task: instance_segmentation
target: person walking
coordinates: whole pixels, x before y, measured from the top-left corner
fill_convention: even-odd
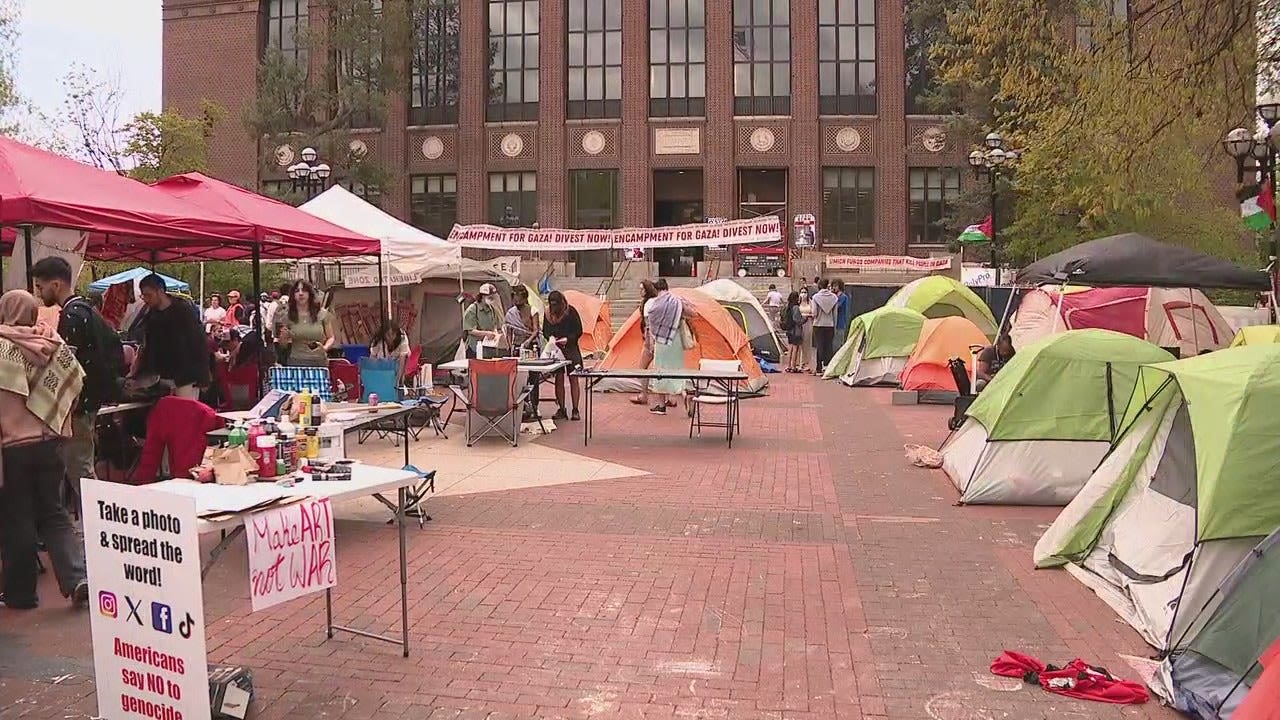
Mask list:
[[[648,369],[654,360],[654,349],[651,343],[647,328],[645,309],[650,300],[657,297],[658,292],[655,285],[651,280],[646,279],[641,282],[642,296],[640,302],[640,324],[643,341],[642,346],[642,352],[638,369]],[[640,392],[638,396],[630,400],[631,404],[648,406],[650,402],[649,389],[649,380],[645,378],[640,378]]]
[[[671,293],[666,280],[661,277],[654,285],[657,295],[645,303],[643,313],[645,317],[646,343],[653,347],[653,360],[655,367],[660,369],[677,370],[684,368],[684,353],[686,349],[682,340],[681,323],[691,316],[692,311],[682,300]],[[649,409],[652,414],[665,415],[673,396],[683,394],[687,382],[679,379],[661,379],[650,383],[649,392],[658,396],[658,401]]]
[[[47,307],[60,307],[57,334],[71,347],[86,376],[72,419],[70,439],[62,445],[63,460],[71,488],[78,490],[81,478],[96,478],[96,419],[98,410],[105,405],[119,400],[127,367],[119,335],[87,300],[75,293],[70,265],[63,257],[51,256],[36,262],[30,270],[39,300]]]
[[[799,295],[799,307],[803,320],[801,327],[802,335],[800,362],[800,371],[805,372],[809,370],[810,361],[815,355],[814,349],[813,322],[815,313],[808,290],[800,290]]]
[[[0,560],[3,564],[3,589],[0,593],[0,606],[20,610],[34,609],[39,605],[37,549],[41,538],[45,542],[60,591],[78,607],[87,606],[89,595],[83,545],[61,500],[61,490],[66,471],[61,451],[62,442],[70,435],[73,413],[86,377],[74,354],[52,328],[37,323],[39,301],[25,290],[10,290],[0,297],[0,524]]]
[[[287,310],[283,315],[277,309],[275,321],[275,337],[277,345],[287,351],[287,366],[328,368],[328,353],[335,341],[331,318],[327,310],[322,307],[314,287],[305,280],[299,279],[293,283],[288,294]]]
[[[830,289],[828,280],[822,278],[819,282],[819,291],[811,300],[814,312],[813,329],[814,342],[816,353],[815,374],[822,374],[831,357],[835,331],[835,314],[838,303],[838,298]]]
[[[178,397],[195,400],[199,398],[200,390],[211,383],[209,341],[190,303],[167,293],[164,278],[154,273],[142,278],[138,283],[148,312],[143,331],[145,337],[138,358],[138,374],[154,374],[173,385],[173,394]]]
[[[579,378],[571,373],[583,366],[583,359],[580,347],[580,339],[583,334],[583,327],[580,315],[559,290],[553,290],[547,297],[547,316],[542,328],[543,334],[547,341],[558,345],[565,359],[570,362],[570,366],[557,372],[555,378],[555,392],[558,409],[552,418],[556,420],[579,420],[580,386]],[[565,400],[565,380],[567,376],[572,395],[572,408],[571,413],[567,411]]]
[[[788,361],[786,372],[794,373],[803,372],[803,344],[804,340],[803,329],[806,321],[800,308],[800,293],[792,290],[782,311],[782,326],[787,338],[788,348]]]
[[[765,300],[764,306],[769,316],[770,322],[774,323],[775,327],[780,323],[781,318],[780,313],[785,304],[785,300],[775,284],[769,284]]]

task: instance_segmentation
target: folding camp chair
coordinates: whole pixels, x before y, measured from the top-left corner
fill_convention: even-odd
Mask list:
[[[273,389],[288,392],[299,393],[305,390],[315,394],[319,394],[323,401],[329,402],[333,400],[329,368],[273,366],[269,369],[268,374],[269,385]]]
[[[393,358],[379,358],[363,357],[358,360],[360,383],[362,390],[361,401],[365,402],[376,393],[380,402],[399,402],[398,384],[399,361]],[[398,423],[376,424],[357,433],[357,443],[362,444],[372,435],[377,434],[380,439],[391,436],[394,445],[398,447],[400,427]]]
[[[362,389],[359,368],[347,359],[329,359],[329,369],[331,381],[331,391],[335,402],[358,402],[362,396]]]
[[[428,364],[418,364],[412,375],[407,375],[405,379],[406,384],[400,388],[401,396],[407,400],[417,400],[417,408],[410,416],[410,432],[414,439],[418,438],[423,429],[431,427],[437,436],[448,440],[447,434],[441,420],[442,407],[453,397],[450,393],[438,394],[434,391],[432,366]]]
[[[468,389],[464,390],[455,386],[450,388],[465,409],[467,418],[467,446],[471,447],[475,440],[495,432],[508,440],[513,447],[517,446],[520,427],[520,410],[528,393],[528,389],[519,387],[518,359],[513,358],[489,360],[471,359],[468,364]],[[477,429],[473,426],[478,423],[483,425]]]
[[[702,427],[724,428],[729,439],[733,430],[740,431],[740,416],[737,405],[738,401],[737,394],[723,390],[723,394],[710,392],[712,381],[698,380],[693,383],[693,390],[688,399],[690,407],[690,438],[692,438],[696,427],[700,436]],[[699,364],[699,370],[723,372],[741,372],[741,360],[714,360],[702,359]],[[724,423],[705,420],[702,416],[702,406],[723,406],[725,410],[725,419]]]

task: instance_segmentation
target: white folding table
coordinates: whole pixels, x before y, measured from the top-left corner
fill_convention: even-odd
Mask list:
[[[291,486],[261,482],[243,486],[211,485],[185,480],[167,480],[147,487],[195,498],[199,519],[197,529],[202,534],[221,532],[225,534],[210,553],[204,574],[237,537],[244,534],[244,520],[254,511],[242,509],[262,503],[274,495],[286,498],[328,498],[333,504],[371,495],[394,511],[398,532],[400,581],[401,587],[401,638],[397,639],[334,623],[331,590],[325,590],[327,636],[332,639],[336,630],[368,638],[401,645],[404,658],[409,656],[407,605],[407,563],[405,518],[406,492],[419,481],[418,474],[409,471],[354,463],[351,481],[324,481],[300,480]],[[392,490],[397,491],[397,502],[393,504],[382,495]],[[203,518],[217,513],[214,519]]]

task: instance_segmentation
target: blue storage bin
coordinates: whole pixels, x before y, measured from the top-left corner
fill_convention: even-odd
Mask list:
[[[370,352],[370,348],[366,345],[360,344],[344,344],[341,347],[343,357],[349,362],[357,366],[361,359],[369,356]]]

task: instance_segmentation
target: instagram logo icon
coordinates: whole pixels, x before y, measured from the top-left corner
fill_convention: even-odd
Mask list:
[[[113,593],[105,591],[100,591],[98,597],[99,612],[103,615],[112,618],[116,618],[118,614],[117,600],[117,596]]]

